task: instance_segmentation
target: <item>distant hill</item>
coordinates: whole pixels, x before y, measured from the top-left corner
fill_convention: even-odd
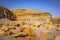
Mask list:
[[[54,24],[60,24],[60,17],[55,17],[57,18],[52,18]]]

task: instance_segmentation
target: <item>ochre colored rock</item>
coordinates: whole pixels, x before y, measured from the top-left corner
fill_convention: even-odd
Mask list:
[[[4,35],[4,31],[2,30],[0,30],[0,35]]]
[[[11,10],[14,15],[16,15],[17,19],[20,20],[24,20],[30,18],[41,19],[45,19],[43,20],[47,19],[46,20],[48,19],[51,20],[52,19],[52,15],[49,13],[48,12],[44,12],[36,10],[24,9],[18,9],[14,10]]]
[[[28,35],[33,37],[37,35],[35,33],[31,28],[27,27],[24,29],[24,33],[25,31]]]
[[[60,40],[60,35],[59,35],[57,36],[56,36],[55,40]]]

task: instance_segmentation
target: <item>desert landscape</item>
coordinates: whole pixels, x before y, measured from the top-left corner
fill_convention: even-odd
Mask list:
[[[40,10],[26,9],[9,9],[2,6],[0,6],[0,40],[60,40],[60,17],[54,17],[56,18],[52,17],[51,13],[47,12],[39,11]]]

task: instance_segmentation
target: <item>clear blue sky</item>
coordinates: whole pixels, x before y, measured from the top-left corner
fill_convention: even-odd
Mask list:
[[[47,12],[50,12],[51,13],[53,17],[59,17],[60,15],[60,0],[0,0],[0,6],[4,6],[10,9],[14,9],[23,8],[34,9],[32,10],[36,9],[34,10],[39,10]]]

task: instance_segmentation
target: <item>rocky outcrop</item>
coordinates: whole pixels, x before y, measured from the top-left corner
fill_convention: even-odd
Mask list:
[[[46,16],[52,16],[49,12],[45,12],[36,10],[24,9],[14,9],[16,10],[11,10],[13,13],[14,14],[18,16],[21,15],[35,15]]]
[[[4,8],[4,7],[0,7],[0,10],[1,12],[0,13],[1,16],[0,18],[7,18],[11,20],[14,19],[14,17],[16,17],[17,20],[11,23],[11,22],[9,24],[1,25],[1,28],[0,28],[0,35],[6,35],[6,36],[9,35],[9,36],[12,36],[13,38],[16,38],[16,40],[20,40],[20,39],[22,40],[26,38],[28,38],[28,40],[48,40],[48,39],[50,40],[50,39],[54,39],[55,36],[56,36],[56,34],[55,33],[58,33],[57,35],[60,35],[60,27],[58,26],[58,28],[53,23],[50,22],[52,21],[52,15],[49,13],[48,12],[36,11],[36,10],[29,10],[29,9],[17,9],[17,10],[9,10],[7,8]],[[55,29],[59,30],[59,31],[56,31]],[[37,38],[35,39],[35,37]],[[39,36],[39,37],[36,36]],[[10,38],[10,37],[7,37]],[[4,38],[7,39],[7,38]],[[15,15],[17,15],[15,16]],[[48,35],[50,35],[48,36]],[[39,38],[39,37],[41,37]],[[55,27],[56,27],[56,28]],[[54,35],[53,35],[54,34]],[[46,35],[46,36],[45,35]],[[18,39],[19,38],[19,39]]]
[[[0,19],[3,18],[7,18],[11,20],[15,20],[16,16],[15,18],[15,14],[14,16],[13,13],[8,9],[2,6],[0,6]]]
[[[34,20],[37,18],[42,20],[46,20],[47,22],[50,21],[50,23],[52,19],[52,15],[48,12],[45,12],[36,10],[24,9],[18,9],[14,10],[10,10],[12,11],[15,16],[16,14],[17,20],[24,20],[25,19],[30,20],[34,18]]]
[[[46,12],[44,12],[36,10],[24,9],[22,9],[10,10],[7,8],[0,6],[0,19],[3,18],[7,18],[11,20],[16,20],[16,16],[18,20],[19,19],[21,18],[24,19],[21,17],[25,17],[24,18],[28,15],[29,17],[30,15],[34,16],[38,17],[36,16],[42,17],[40,16],[44,17],[42,16],[47,16],[47,18],[51,18],[52,17],[50,13]]]

